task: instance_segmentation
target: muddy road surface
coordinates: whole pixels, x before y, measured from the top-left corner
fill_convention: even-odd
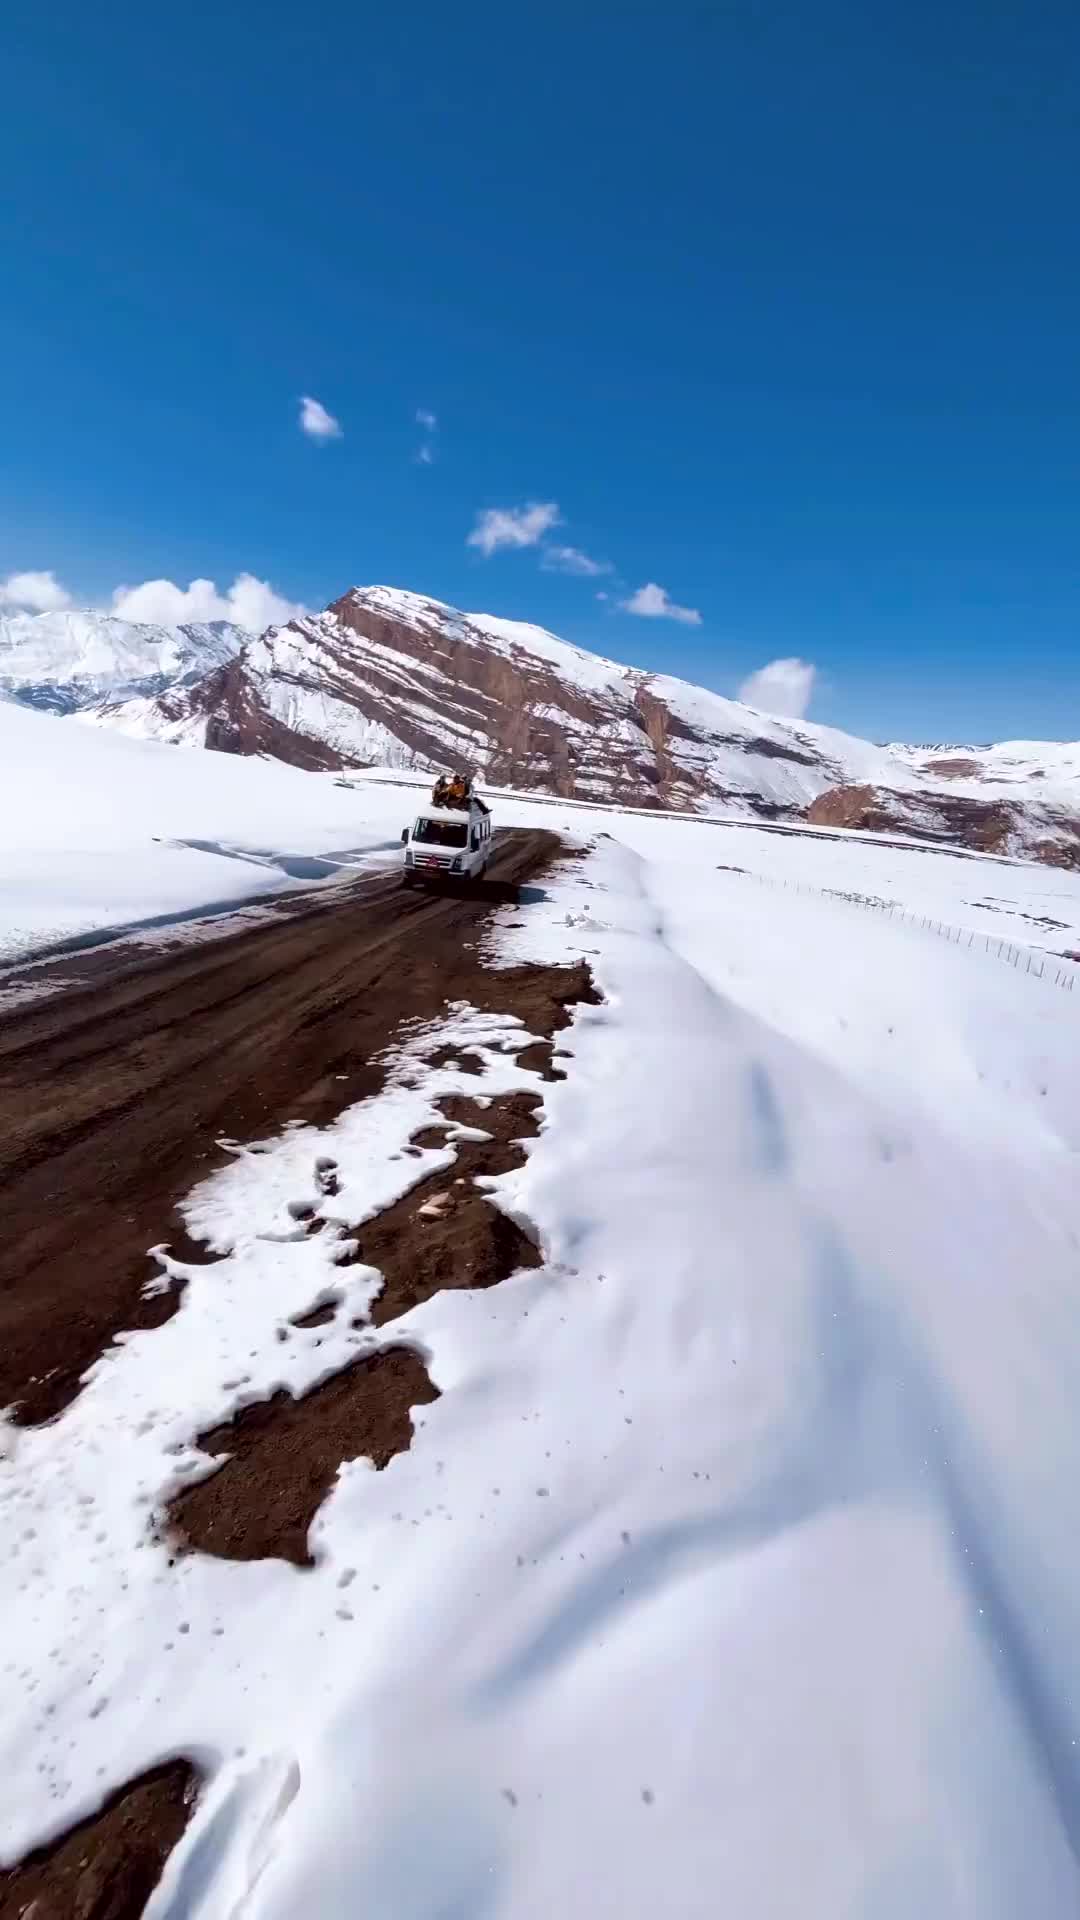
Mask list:
[[[220,1141],[267,1136],[291,1119],[322,1124],[384,1083],[380,1054],[403,1019],[439,1019],[449,999],[489,1005],[497,976],[481,967],[477,949],[493,906],[520,900],[523,908],[561,844],[549,833],[509,832],[497,837],[488,879],[466,894],[404,890],[397,873],[358,883],[279,921],[129,962],[115,948],[89,978],[0,1021],[0,1187],[5,1201],[0,1246],[0,1399],[24,1424],[50,1418],[78,1393],[80,1377],[119,1330],[161,1324],[177,1307],[176,1292],[144,1293],[159,1271],[146,1249],[165,1241],[180,1258],[201,1257],[185,1239],[176,1204],[226,1157]]]

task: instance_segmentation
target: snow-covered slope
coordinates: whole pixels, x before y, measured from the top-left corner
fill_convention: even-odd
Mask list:
[[[0,757],[5,805],[0,809],[0,963],[102,929],[188,913],[206,905],[265,894],[302,881],[311,871],[397,844],[402,799],[391,792],[362,803],[327,780],[313,780],[288,766],[210,755],[197,757],[73,725],[0,699]]]
[[[495,931],[501,963],[589,961],[606,1003],[577,1011],[564,1081],[545,1087],[516,1063],[522,1032],[458,1006],[448,1027],[413,1035],[407,1072],[323,1131],[299,1126],[232,1159],[189,1197],[185,1218],[223,1257],[186,1266],[182,1311],[109,1350],[63,1417],[36,1430],[8,1429],[0,1565],[10,1571],[0,1709],[9,1859],[90,1813],[120,1783],[169,1755],[196,1755],[209,1779],[147,1917],[352,1920],[717,1920],[1063,1920],[1080,1910],[1077,1846],[1080,1553],[1073,1513],[1079,1468],[1077,998],[851,903],[758,885],[799,847],[882,895],[943,869],[967,885],[973,861],[611,814],[591,822],[611,835]],[[173,1555],[152,1522],[176,1486],[207,1470],[195,1434],[284,1386],[298,1395],[355,1357],[357,1320],[370,1340],[415,1343],[441,1393],[385,1472],[347,1464],[315,1521],[315,1566]],[[490,1182],[498,1206],[534,1227],[545,1261],[488,1291],[445,1290],[377,1333],[363,1325],[377,1277],[364,1265],[333,1266],[332,1223],[364,1218],[452,1159],[451,1150],[403,1151],[441,1096],[542,1089],[545,1123],[523,1166]],[[1003,868],[1012,884],[1078,890],[1075,877]],[[332,1321],[300,1333],[294,1319],[331,1288]],[[328,1201],[312,1180],[318,1154],[331,1155],[341,1191]],[[327,1230],[296,1235],[296,1204],[304,1196]],[[422,1066],[438,1042],[450,1064]]]
[[[1031,789],[1031,783],[1040,783],[1040,800],[1076,810],[1080,808],[1080,742],[1006,741],[984,746],[938,746],[930,748],[896,744],[888,750],[921,777],[946,779],[964,791],[976,791],[981,784],[990,783],[1001,788]]]
[[[24,704],[64,714],[107,700],[154,694],[169,686],[198,679],[231,659],[251,636],[225,621],[170,629],[131,622],[91,609],[34,614],[20,613],[0,617],[0,687]]]

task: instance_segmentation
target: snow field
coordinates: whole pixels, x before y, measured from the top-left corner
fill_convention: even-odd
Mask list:
[[[481,1096],[536,1083],[499,1046],[525,1034],[462,1008],[408,1043],[392,1086],[325,1127],[246,1146],[188,1199],[187,1224],[227,1258],[191,1269],[180,1313],[102,1358],[81,1397],[50,1428],[5,1429],[0,1558],[15,1589],[0,1675],[0,1727],[7,1752],[4,1857],[71,1824],[116,1783],[178,1750],[203,1762],[211,1782],[148,1910],[149,1920],[293,1920],[296,1914],[468,1920],[681,1919],[1001,1920],[1075,1912],[1080,1791],[1080,1557],[1071,1516],[1079,1463],[1078,1001],[847,902],[751,884],[723,862],[778,876],[791,861],[822,885],[961,904],[983,862],[600,814],[593,820],[522,802],[497,808],[497,822],[607,832],[491,925],[492,963],[589,961],[606,1003],[575,1010],[566,1082],[544,1086],[544,1126],[523,1167],[494,1183],[499,1203],[539,1231],[546,1265],[486,1292],[441,1294],[374,1336],[348,1326],[374,1285],[370,1269],[334,1267],[331,1233],[301,1238],[288,1202],[356,1222],[450,1157],[395,1158],[445,1091]],[[316,1569],[169,1558],[150,1525],[171,1491],[203,1466],[193,1436],[283,1383],[300,1392],[365,1348],[416,1343],[443,1398],[417,1411],[414,1445],[380,1474],[351,1462],[315,1522]],[[1050,887],[1065,919],[1075,880],[993,864],[994,887],[1018,926]],[[421,1069],[418,1056],[443,1041],[485,1047],[485,1078]],[[334,1323],[278,1341],[276,1329],[330,1288],[344,1296]],[[337,1161],[343,1192],[323,1199],[313,1172],[319,1155]],[[398,819],[404,795],[384,788],[366,818]]]
[[[226,901],[238,903],[302,884],[304,856],[340,855],[344,874],[387,853],[397,840],[400,799],[388,788],[358,808],[357,797],[336,786],[284,765],[144,743],[0,702],[0,752],[6,804],[0,811],[0,963],[94,931],[179,916]]]

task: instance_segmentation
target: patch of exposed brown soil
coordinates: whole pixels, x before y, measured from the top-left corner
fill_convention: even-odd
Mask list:
[[[566,1073],[553,1065],[554,1049],[550,1041],[537,1041],[531,1043],[517,1054],[517,1063],[527,1070],[536,1072],[544,1081],[551,1082],[566,1079]]]
[[[183,1760],[175,1760],[148,1771],[109,1797],[99,1811],[53,1842],[32,1852],[17,1866],[0,1870],[0,1920],[139,1920],[161,1876],[164,1865],[190,1819],[200,1784],[195,1767]]]
[[[384,1284],[372,1307],[372,1321],[379,1326],[395,1320],[443,1288],[488,1288],[521,1269],[540,1265],[542,1256],[534,1241],[474,1184],[480,1178],[502,1174],[525,1163],[523,1141],[538,1134],[540,1097],[524,1090],[494,1097],[486,1107],[454,1096],[438,1103],[450,1121],[486,1132],[487,1140],[457,1139],[454,1165],[424,1179],[392,1206],[354,1230],[360,1262],[380,1269]]]
[[[175,1537],[188,1546],[229,1558],[281,1557],[309,1567],[308,1530],[343,1461],[365,1455],[379,1468],[411,1443],[410,1408],[438,1397],[419,1358],[408,1348],[391,1348],[359,1359],[299,1400],[282,1390],[198,1438],[202,1451],[229,1456],[220,1472],[182,1491],[169,1505],[168,1518]],[[437,1102],[447,1126],[422,1129],[427,1144],[443,1145],[451,1128],[483,1129],[485,1139],[454,1138],[455,1163],[418,1183],[403,1198],[352,1232],[358,1244],[354,1259],[380,1269],[384,1283],[372,1309],[372,1324],[385,1325],[444,1288],[489,1288],[519,1269],[540,1265],[541,1253],[526,1233],[486,1197],[476,1181],[518,1168],[525,1160],[524,1142],[539,1133],[540,1095],[524,1089],[479,1101],[452,1094]],[[567,1020],[566,982],[547,979],[548,1018]],[[337,1302],[325,1300],[291,1321],[294,1327],[316,1327],[333,1317]]]
[[[559,849],[553,835],[513,833],[495,838],[491,887],[449,895],[404,892],[393,878],[363,885],[294,917],[167,954],[141,958],[111,979],[101,977],[10,1017],[0,1027],[0,1186],[4,1194],[4,1230],[0,1242],[0,1399],[26,1425],[52,1417],[75,1397],[83,1373],[120,1329],[154,1327],[175,1311],[180,1289],[146,1297],[144,1284],[160,1277],[145,1249],[179,1237],[178,1201],[226,1158],[220,1140],[265,1138],[291,1118],[322,1124],[385,1083],[385,1047],[403,1021],[442,1018],[447,1000],[512,1007],[541,1035],[559,1015],[559,998],[583,997],[557,970],[491,972],[475,951],[485,916],[511,885],[532,878]]]
[[[428,1056],[426,1063],[433,1068],[451,1067],[471,1075],[481,1076],[485,1069],[483,1060],[477,1053],[445,1044]]]
[[[397,1346],[358,1359],[300,1399],[281,1389],[267,1400],[245,1408],[230,1421],[199,1436],[198,1446],[208,1454],[229,1456],[220,1471],[186,1489],[169,1504],[168,1517],[175,1535],[183,1544],[220,1557],[242,1560],[279,1556],[302,1568],[315,1564],[307,1542],[310,1525],[344,1462],[364,1456],[381,1470],[394,1455],[410,1448],[413,1435],[411,1409],[439,1398],[420,1357],[410,1349]]]
[[[602,999],[593,982],[590,967],[584,961],[568,966],[522,966],[483,971],[478,996],[472,1003],[481,1011],[511,1013],[519,1017],[533,1035],[549,1037],[571,1025],[574,1008],[579,1005],[600,1005]],[[523,1058],[522,1052],[514,1050],[519,1063]]]
[[[443,1096],[436,1104],[451,1126],[482,1129],[492,1134],[518,1141],[534,1137],[539,1129],[539,1119],[543,1106],[542,1096],[525,1090],[519,1090],[507,1095],[502,1095],[483,1104],[480,1098],[475,1099],[462,1095]],[[521,1164],[524,1156],[519,1157],[516,1153],[502,1165],[488,1165],[485,1170],[490,1173],[502,1172]],[[493,1146],[490,1151],[495,1158]]]
[[[983,772],[978,762],[962,756],[950,756],[928,760],[923,763],[923,771],[947,778],[983,778]]]
[[[451,1126],[485,1131],[489,1138],[482,1142],[456,1139],[457,1160],[453,1169],[454,1177],[494,1177],[522,1166],[527,1158],[521,1143],[538,1135],[543,1107],[542,1096],[527,1090],[520,1089],[491,1097],[485,1104],[459,1095],[444,1096],[436,1104]]]

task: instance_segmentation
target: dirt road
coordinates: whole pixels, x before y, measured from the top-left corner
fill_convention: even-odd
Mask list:
[[[396,876],[364,881],[281,921],[124,965],[122,954],[98,963],[97,977],[0,1023],[0,1185],[5,1203],[0,1248],[0,1405],[13,1405],[24,1424],[49,1418],[75,1397],[81,1375],[119,1329],[157,1325],[176,1309],[176,1293],[144,1296],[144,1285],[158,1274],[145,1249],[162,1240],[190,1259],[176,1203],[224,1158],[220,1139],[260,1137],[291,1119],[323,1122],[383,1084],[379,1053],[403,1018],[437,1018],[449,998],[490,1006],[496,976],[480,967],[475,947],[491,906],[515,899],[559,847],[554,835],[522,832],[498,836],[488,882],[469,895],[403,891]]]

